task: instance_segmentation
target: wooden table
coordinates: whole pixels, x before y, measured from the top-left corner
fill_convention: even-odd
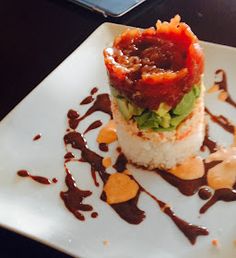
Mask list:
[[[134,26],[145,27],[154,25],[157,19],[168,20],[176,14],[181,14],[182,20],[190,25],[192,29],[198,36],[202,40],[228,45],[236,47],[236,34],[235,30],[236,22],[236,0],[230,0],[225,1],[221,0],[164,0],[159,4],[160,1],[149,0],[123,17],[114,19],[108,18],[107,19],[98,14],[92,13],[65,0],[42,0],[38,1],[27,0],[23,1],[2,1],[0,9],[0,82],[1,89],[0,98],[0,120],[35,87],[41,81],[69,55],[74,50],[102,23],[108,21]],[[0,258],[9,257],[70,257],[64,254],[12,232],[4,229],[0,229]]]

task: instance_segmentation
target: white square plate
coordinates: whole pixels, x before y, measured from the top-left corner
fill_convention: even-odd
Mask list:
[[[136,178],[152,193],[170,204],[179,216],[194,224],[207,226],[211,234],[206,237],[199,237],[196,243],[193,247],[168,217],[163,214],[152,200],[141,193],[139,207],[146,211],[146,218],[140,225],[131,225],[122,220],[107,204],[100,200],[101,187],[95,187],[90,176],[90,169],[88,164],[74,165],[73,174],[79,187],[93,191],[93,195],[86,200],[99,214],[98,219],[92,219],[88,213],[85,223],[77,220],[65,207],[59,195],[61,191],[66,189],[64,181],[65,173],[63,166],[65,152],[63,139],[67,126],[66,113],[71,108],[78,109],[82,114],[89,106],[79,106],[80,101],[87,96],[90,90],[96,85],[99,89],[99,93],[108,92],[108,84],[102,54],[103,49],[111,43],[115,35],[121,32],[126,27],[119,25],[104,23],[93,34],[26,97],[0,124],[0,225],[30,237],[74,256],[92,258],[119,257],[153,257],[169,258],[200,257],[236,257],[236,249],[232,241],[236,238],[236,204],[219,202],[205,214],[200,217],[198,212],[203,203],[197,196],[186,197],[181,194],[173,187],[156,175],[130,167]],[[235,82],[236,52],[234,48],[202,42],[206,57],[205,84],[207,88],[213,84],[215,70],[222,67],[227,73],[230,93],[236,99],[236,93]],[[206,105],[216,114],[222,114],[236,122],[235,109],[217,99],[216,93],[206,96]],[[18,177],[15,173],[20,169],[26,169],[33,173],[51,178],[58,177],[58,183],[47,186],[39,184],[31,180]],[[211,124],[211,131],[215,140],[224,145],[232,143],[232,136],[214,124]],[[96,119],[108,120],[107,116],[97,111],[83,123],[79,129],[85,128]],[[98,151],[95,141],[97,131],[88,133],[88,140],[90,148]],[[221,246],[219,250],[211,245],[211,239],[218,239]],[[32,141],[33,136],[42,133],[42,138],[37,141]],[[103,244],[107,239],[108,245]]]

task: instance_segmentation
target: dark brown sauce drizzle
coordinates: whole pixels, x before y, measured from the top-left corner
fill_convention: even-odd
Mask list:
[[[79,117],[79,113],[75,110],[70,109],[67,114],[68,119],[75,119]]]
[[[210,138],[209,133],[209,127],[210,126],[206,125],[205,130],[205,135],[203,143],[201,147],[201,151],[204,151],[205,149],[206,146],[210,152],[211,153],[215,152],[217,149],[217,143]]]
[[[121,147],[117,147],[116,150],[118,153],[121,153],[122,149],[121,151]]]
[[[98,92],[98,88],[96,87],[94,87],[90,92],[91,95],[93,95]]]
[[[168,207],[164,209],[164,213],[168,215],[176,225],[184,234],[189,240],[192,243],[190,244],[195,244],[198,236],[204,236],[209,235],[209,234],[208,230],[204,227],[199,226],[191,224],[185,221],[176,215],[170,207]]]
[[[58,180],[55,178],[54,178],[51,180],[45,177],[32,175],[26,170],[19,170],[17,173],[18,176],[23,177],[28,177],[41,184],[48,185],[52,183],[57,183]]]
[[[72,159],[76,156],[71,152],[67,152],[64,156],[65,159]]]
[[[202,227],[195,225],[189,223],[185,221],[176,215],[172,209],[165,203],[160,200],[150,193],[143,188],[141,188],[143,192],[144,192],[149,196],[157,203],[160,208],[166,215],[170,217],[170,218],[176,225],[184,235],[188,238],[191,243],[191,244],[195,244],[197,237],[203,235],[207,235],[209,234],[208,230],[204,227]]]
[[[85,134],[90,131],[100,127],[102,124],[103,123],[99,120],[94,121],[91,125],[87,126],[89,127],[85,130],[84,134]]]
[[[110,117],[112,117],[111,106],[109,95],[104,93],[105,94],[101,94],[97,95],[95,102],[93,104],[82,117],[78,118],[70,118],[68,115],[69,120],[69,124],[70,128],[75,129],[76,129],[80,122],[93,113],[97,111],[100,111],[110,115]]]
[[[64,192],[61,192],[60,195],[65,204],[66,207],[72,212],[74,216],[80,220],[84,221],[86,219],[85,218],[82,212],[85,211],[92,211],[93,209],[94,208],[90,205],[86,204],[83,203],[84,199],[92,194],[92,192],[88,190],[82,190],[77,187],[74,179],[69,170],[66,167],[66,175],[65,182],[68,188],[68,190]]]
[[[217,116],[212,114],[207,107],[206,109],[205,107],[205,112],[209,115],[212,121],[216,123],[220,126],[225,130],[232,134],[234,134],[234,126],[227,118],[222,115]]]
[[[41,138],[41,134],[38,134],[33,137],[33,141],[36,141],[40,139]]]
[[[80,103],[80,105],[86,105],[91,103],[91,101],[92,103],[94,99],[93,96],[98,90],[98,89],[99,88],[95,87],[90,91],[90,96],[85,97]]]
[[[78,121],[80,120],[77,119],[70,119],[69,121],[69,125],[71,129],[76,129],[78,125]]]
[[[69,127],[72,129],[76,129],[77,125],[78,127],[78,123],[79,113],[77,111],[70,109],[67,114]]]
[[[99,185],[98,181],[97,180],[96,172],[91,166],[91,174],[94,184],[94,185],[98,187]]]
[[[112,117],[111,106],[111,101],[109,95],[106,93],[101,94],[97,95],[97,97],[94,103],[91,108],[87,111],[83,117],[83,119],[88,116],[97,111],[100,111],[109,115]]]
[[[211,199],[207,202],[201,207],[200,212],[201,214],[206,212],[209,208],[215,204],[216,202],[221,201],[227,202],[236,201],[236,190],[229,189],[227,188],[222,188],[224,189],[220,189],[216,190]]]
[[[206,186],[207,184],[207,179],[206,177],[208,170],[223,161],[212,161],[214,162],[206,163],[204,161],[204,165],[205,171],[203,177],[198,178],[196,179],[188,180],[184,180],[176,176],[165,170],[155,169],[154,172],[155,172],[161,176],[162,178],[173,186],[174,186],[183,194],[187,196],[191,196],[195,194],[202,186]]]
[[[191,224],[178,217],[174,212],[167,204],[160,200],[155,196],[153,195],[144,188],[135,180],[133,176],[129,176],[139,185],[140,191],[136,197],[139,196],[140,192],[144,192],[156,202],[161,210],[168,216],[170,217],[170,218],[183,233],[189,240],[192,244],[195,244],[197,237],[201,235],[208,235],[209,233],[207,229],[206,228]],[[127,169],[127,165],[128,161],[124,154],[121,152],[118,156],[114,166],[113,167],[118,171],[116,172],[121,172]]]
[[[127,165],[128,161],[125,155],[121,152],[118,156],[114,165],[113,166],[114,169],[118,172],[122,172],[126,170],[127,169]]]
[[[139,199],[140,191],[138,191],[137,195],[132,199],[128,201],[120,203],[110,205],[117,213],[122,219],[131,224],[140,224],[146,216],[144,211],[138,208],[137,204]],[[102,200],[106,202],[106,195],[104,191],[101,196],[101,200]]]
[[[90,164],[92,169],[96,171],[97,171],[103,182],[105,184],[108,179],[110,175],[106,172],[105,168],[102,164],[103,157],[102,157],[88,148],[87,143],[84,137],[78,132],[70,132],[64,136],[64,141],[66,145],[71,144],[73,148],[81,150],[81,155],[83,159],[84,160]],[[117,213],[121,218],[130,223],[135,224],[139,224],[143,219],[145,217],[144,212],[137,207],[137,203],[138,197],[129,201],[117,204],[111,206]],[[101,199],[105,201],[106,200],[105,196],[105,192],[101,195]]]
[[[217,202],[219,201],[223,201],[227,202],[236,201],[236,192],[235,188],[236,186],[236,181],[233,187],[234,189],[227,189],[229,188],[219,189],[215,190],[215,191],[212,197],[211,198],[211,193],[204,192],[204,196],[201,197],[210,198],[200,209],[200,213],[204,213],[212,206]],[[221,115],[217,116],[213,114],[206,108],[205,107],[205,112],[209,115],[212,121],[216,123],[229,133],[234,134],[234,125],[225,117]],[[224,91],[227,93],[227,97],[225,101],[231,105],[236,108],[236,103],[231,97],[228,90],[227,79],[225,71],[221,69],[219,69],[214,73],[217,75],[221,74],[222,78],[221,81],[216,81],[215,84],[219,86],[219,89]],[[208,134],[208,130],[207,133],[207,139],[208,137],[207,141],[205,136],[204,145],[209,148],[210,152],[214,152],[217,148],[216,143],[209,139]],[[212,163],[215,165],[221,162],[222,161],[216,161],[207,164],[204,164],[210,169]]]
[[[210,189],[206,187],[202,187],[204,188],[201,188],[198,192],[199,197],[203,200],[208,200],[212,195],[212,193]]]
[[[101,94],[97,95],[96,99],[94,103],[88,110],[83,117],[80,118],[80,122],[82,120],[93,113],[97,111],[100,111],[109,115],[112,117],[111,106],[110,98],[109,95],[104,93],[105,94]]]
[[[184,180],[164,170],[156,169],[155,172],[159,174],[162,178],[173,186],[174,186],[183,194],[187,196],[191,196],[197,192],[201,186],[205,185],[207,184],[205,175],[202,177],[197,179],[189,180]]]
[[[80,105],[85,105],[90,103],[95,99],[91,96],[89,96],[87,97],[80,102]]]
[[[98,217],[98,213],[96,212],[92,212],[91,215],[92,218],[97,218]]]
[[[52,181],[53,183],[57,183],[58,181],[58,179],[57,178],[53,178]]]
[[[77,161],[83,162],[87,162],[82,158],[81,158]]]
[[[200,210],[200,213],[204,213],[213,205],[218,201],[224,201],[228,202],[232,201],[236,201],[236,190],[228,189],[222,189],[216,190],[212,197],[211,196],[211,192],[205,189],[199,189],[203,186],[207,186],[207,181],[206,176],[209,169],[213,167],[222,162],[223,161],[211,161],[213,162],[205,163],[204,161],[205,171],[204,176],[200,178],[192,180],[184,180],[177,177],[164,170],[155,170],[162,178],[172,185],[176,187],[179,191],[185,195],[190,196],[194,194],[199,190],[199,197],[205,200],[211,198],[206,204],[204,204]]]
[[[228,96],[225,101],[231,105],[236,108],[236,103],[232,98],[229,93],[228,88],[227,81],[227,77],[225,71],[221,69],[219,69],[214,73],[217,75],[221,74],[222,78],[221,81],[215,81],[215,84],[218,85],[220,90],[225,90],[223,91],[227,92]]]
[[[108,152],[109,150],[108,144],[104,143],[100,143],[99,145],[99,149],[104,152]]]

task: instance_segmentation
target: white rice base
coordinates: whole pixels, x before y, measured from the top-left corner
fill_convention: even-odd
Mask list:
[[[118,140],[123,152],[129,161],[139,166],[143,166],[149,169],[160,168],[165,169],[169,169],[179,164],[189,157],[193,156],[197,154],[203,142],[205,129],[204,117],[203,86],[202,89],[202,94],[196,101],[194,109],[188,117],[174,130],[170,132],[156,132],[149,130],[142,131],[138,129],[136,122],[132,120],[126,121],[120,112],[115,98],[112,99],[112,110],[115,123],[116,123]]]

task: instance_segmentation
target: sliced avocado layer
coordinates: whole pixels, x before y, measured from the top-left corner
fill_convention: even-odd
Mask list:
[[[182,99],[176,107],[172,109],[165,103],[160,103],[158,110],[149,110],[140,108],[135,105],[131,103],[124,97],[119,95],[119,93],[112,88],[112,95],[116,98],[120,112],[126,120],[134,119],[137,123],[139,129],[151,129],[155,131],[170,131],[175,129],[192,111],[196,100],[200,95],[201,88],[199,85],[195,85],[190,92],[184,95]]]
[[[181,115],[185,114],[189,112],[189,110],[191,110],[195,102],[195,100],[196,98],[193,90],[192,89],[189,93],[185,94],[179,104],[173,109],[172,113],[175,115]]]

